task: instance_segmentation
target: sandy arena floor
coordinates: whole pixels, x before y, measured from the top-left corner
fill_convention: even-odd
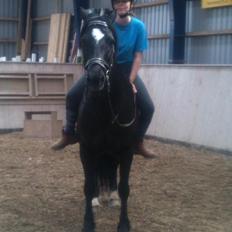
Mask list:
[[[147,145],[160,157],[155,160],[145,160],[141,157],[135,155],[131,175],[131,194],[129,200],[129,211],[132,227],[132,232],[232,232],[232,157],[212,152],[170,144],[166,144],[150,140],[146,140]],[[81,232],[84,208],[83,185],[83,173],[78,153],[79,149],[78,145],[70,146],[61,152],[53,152],[49,148],[53,141],[38,139],[24,139],[22,133],[14,133],[10,134],[0,135],[0,232]],[[115,232],[118,220],[119,209],[112,209],[104,206],[96,211],[97,232]]]

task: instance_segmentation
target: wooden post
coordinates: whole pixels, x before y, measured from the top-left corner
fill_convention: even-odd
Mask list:
[[[26,27],[25,39],[22,39],[21,52],[21,58],[23,61],[27,59],[26,58],[30,56],[31,48],[31,40],[32,24],[31,14],[32,4],[32,0],[28,0],[27,9]]]
[[[47,61],[50,62],[54,62],[55,57],[58,61],[56,62],[65,63],[66,59],[68,43],[69,33],[70,26],[71,14],[67,13],[62,13],[64,14],[52,14],[51,16],[50,27],[49,36]]]

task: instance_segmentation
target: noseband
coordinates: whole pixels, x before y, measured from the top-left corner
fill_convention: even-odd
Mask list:
[[[112,67],[112,63],[110,66],[104,59],[100,58],[92,58],[88,60],[84,66],[85,70],[87,70],[89,66],[94,65],[92,64],[96,64],[103,68],[105,72],[106,73],[110,71]]]
[[[88,60],[84,66],[85,70],[87,70],[89,66],[96,64],[103,68],[105,74],[104,77],[105,77],[104,80],[104,84],[106,80],[107,84],[107,89],[109,93],[110,91],[110,83],[109,76],[112,66],[113,65],[109,65],[104,59],[100,58],[92,58]]]

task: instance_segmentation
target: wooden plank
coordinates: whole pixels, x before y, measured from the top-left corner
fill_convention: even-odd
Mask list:
[[[169,35],[167,34],[162,34],[158,35],[152,35],[148,36],[149,41],[150,40],[163,39],[168,39],[169,37]]]
[[[232,35],[232,30],[222,30],[218,31],[208,31],[194,32],[190,32],[186,33],[186,37],[196,37],[211,36],[215,36],[228,35]]]
[[[62,127],[62,120],[57,120],[57,111],[41,111],[35,110],[37,111],[26,111],[25,114],[24,124],[24,128],[23,133],[24,131],[24,136],[29,137],[43,137],[41,138],[48,137],[52,138],[60,136],[59,135]],[[43,115],[49,115],[50,117],[51,118],[44,119],[40,116],[45,116]],[[33,119],[33,115],[38,116],[34,118]]]
[[[53,14],[52,16],[51,14],[50,27],[49,37],[48,46],[48,50],[47,61],[49,62],[53,62],[53,61],[56,56],[56,52],[58,37],[58,26],[57,22],[59,19],[58,14]]]
[[[39,75],[35,74],[35,95],[38,96],[44,96],[59,95],[63,95],[65,96],[67,92],[67,76],[65,75],[52,76],[46,75]]]
[[[62,46],[61,61],[64,62],[66,61],[67,54],[68,42],[69,32],[70,26],[69,28],[71,16],[66,14],[64,20],[64,28],[61,29],[63,29],[62,33],[64,33],[63,43]]]
[[[32,5],[32,0],[28,0],[27,16],[26,29],[25,39],[22,39],[21,50],[21,58],[23,61],[27,59],[26,58],[30,56],[31,48],[31,41],[32,25],[31,13]]]
[[[63,63],[66,61],[67,52],[68,40],[70,25],[71,14],[67,13],[62,13],[64,14],[55,14],[51,15],[51,19],[49,36],[48,49],[47,61],[50,62],[54,62],[54,59],[57,59],[58,62]]]
[[[52,62],[55,60],[53,59],[57,57],[57,44],[59,40],[59,38],[58,38],[60,33],[59,32],[60,17],[59,14],[53,14],[52,16],[51,14],[50,29],[49,35],[48,50],[47,60],[48,62]]]
[[[32,85],[31,76],[30,74],[23,76],[5,75],[1,74],[3,75],[0,75],[0,86],[3,88],[0,88],[0,96],[8,95],[9,96],[19,96],[23,95],[32,96]]]
[[[202,8],[214,8],[219,7],[232,6],[232,0],[203,0],[201,1],[202,3]]]
[[[66,15],[62,15],[60,18],[59,36],[57,51],[57,55],[59,63],[60,62],[62,62],[62,54],[64,51],[64,47],[63,42],[64,44],[65,35],[64,30],[65,32]]]

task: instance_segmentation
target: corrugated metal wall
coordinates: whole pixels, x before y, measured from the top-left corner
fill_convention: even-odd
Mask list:
[[[32,0],[32,44],[31,48],[32,52],[37,53],[38,57],[40,56],[47,57],[47,52],[48,42],[50,23],[50,15],[53,13],[61,13],[68,12],[73,14],[73,0]],[[20,0],[0,0],[0,56],[6,56],[8,61],[9,60],[17,55],[17,41],[18,25],[18,21],[20,5]]]
[[[201,63],[204,64],[232,64],[232,7],[224,7],[205,10],[201,8],[201,0],[187,0],[186,13],[186,29],[185,58],[185,62],[191,64]],[[169,43],[169,32],[170,28],[169,21],[169,8],[168,1],[162,0],[137,0],[135,5],[139,6],[134,9],[136,16],[142,20],[146,24],[149,38],[149,48],[144,57],[144,63],[149,64],[163,64],[168,63]],[[95,7],[110,7],[110,1],[106,0],[101,0],[97,2],[93,0],[90,1],[90,6]]]
[[[152,64],[156,63],[159,64],[168,62],[169,42],[168,34],[169,32],[169,9],[167,0],[136,0],[136,6],[133,11],[135,14],[135,16],[142,20],[145,24],[147,28],[149,41],[149,46],[148,50],[144,54],[143,63],[148,64]],[[93,0],[90,0],[90,7],[111,7],[111,1],[107,0],[101,0],[97,2]]]
[[[225,7],[210,9],[201,9],[201,0],[187,0],[186,17],[186,28],[185,63],[220,64],[232,64],[232,7]],[[168,63],[170,21],[168,0],[137,0],[134,12],[136,16],[146,23],[149,39],[149,49],[145,52],[144,59],[144,63],[149,64],[163,64]],[[50,14],[60,12],[58,13],[68,12],[73,13],[73,4],[72,0],[33,0],[32,19],[33,17],[32,42],[32,52],[38,53],[38,56],[47,56],[48,37],[49,36]],[[0,0],[0,56],[7,56],[8,59],[15,56],[17,51],[17,46],[16,41],[18,30],[19,4],[19,0]],[[90,7],[111,7],[111,1],[107,0],[90,0]]]
[[[169,19],[169,10],[168,1],[153,0],[137,0],[136,2],[137,6],[134,10],[135,15],[144,22],[147,28],[148,35],[149,41],[149,46],[148,50],[144,54],[144,58],[143,63],[148,64],[155,64],[153,63],[160,64],[168,62],[169,44],[169,38],[168,36],[170,28]],[[151,3],[151,6],[144,6],[149,3]]]
[[[36,53],[38,57],[47,57],[48,42],[50,25],[50,15],[54,13],[64,13],[68,12],[73,14],[73,1],[71,0],[33,0],[32,17],[33,21],[32,30],[32,52]]]
[[[89,0],[90,7],[95,8],[111,8],[111,0],[97,0],[99,1],[93,0]]]
[[[185,57],[186,63],[201,64],[232,64],[232,7],[227,7],[207,9],[202,9],[200,0],[193,0],[187,1],[186,30],[186,42]]]
[[[16,41],[18,30],[18,26],[19,6],[19,1],[17,0],[0,0],[0,56],[6,56],[8,61],[11,57],[16,56],[16,52],[17,44],[16,45],[17,39]]]

